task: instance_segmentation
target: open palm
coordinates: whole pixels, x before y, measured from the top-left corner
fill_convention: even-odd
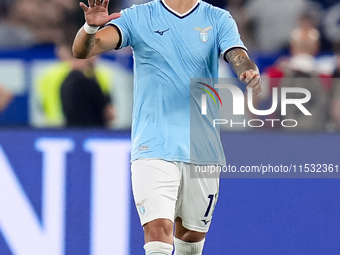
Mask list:
[[[85,4],[81,2],[80,5],[85,14],[85,18],[88,25],[93,26],[102,26],[106,24],[108,22],[113,19],[119,18],[121,15],[118,13],[114,13],[110,15],[108,13],[108,6],[109,0],[103,0],[103,2],[100,0],[88,0],[89,7],[88,5],[88,8]]]

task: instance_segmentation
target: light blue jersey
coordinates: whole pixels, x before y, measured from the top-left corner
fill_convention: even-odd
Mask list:
[[[200,109],[200,102],[193,104],[197,109],[190,110],[190,98],[200,98],[201,90],[190,89],[190,78],[218,78],[218,63],[220,55],[229,50],[236,47],[244,47],[239,35],[235,21],[227,11],[215,7],[200,0],[187,14],[179,15],[162,1],[156,0],[143,5],[138,5],[124,10],[121,17],[107,24],[117,26],[121,34],[121,44],[118,48],[129,46],[133,47],[134,59],[134,103],[132,133],[132,161],[141,158],[156,158],[171,161],[180,161],[198,164],[225,164],[225,158],[219,135],[219,130],[213,127],[211,119],[218,119],[218,109],[209,112],[210,116],[201,116]],[[195,121],[195,135],[191,135],[190,119]]]

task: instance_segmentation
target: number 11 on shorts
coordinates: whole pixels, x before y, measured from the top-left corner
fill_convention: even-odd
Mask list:
[[[211,194],[207,197],[209,198],[209,203],[206,211],[204,217],[208,217],[210,211],[213,203],[215,197],[216,199],[217,195],[218,194]]]

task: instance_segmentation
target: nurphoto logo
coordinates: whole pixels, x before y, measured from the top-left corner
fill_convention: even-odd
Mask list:
[[[307,88],[291,87],[280,87],[282,88],[273,87],[271,92],[272,98],[271,108],[264,110],[259,110],[254,107],[252,88],[247,88],[247,95],[246,97],[241,89],[237,85],[223,84],[216,84],[214,89],[212,86],[202,82],[197,82],[205,87],[199,89],[206,93],[201,94],[201,115],[207,115],[208,111],[207,95],[209,95],[212,99],[215,105],[218,106],[216,98],[219,100],[221,107],[223,101],[221,98],[221,90],[228,90],[232,96],[232,115],[239,116],[245,115],[245,106],[246,104],[251,114],[258,116],[269,116],[275,112],[276,112],[276,116],[282,116],[279,118],[266,118],[250,119],[240,122],[236,122],[231,119],[213,119],[213,126],[230,124],[231,126],[236,125],[243,125],[245,128],[247,123],[250,128],[259,128],[264,126],[266,122],[272,127],[274,127],[276,123],[280,123],[281,127],[288,128],[296,127],[299,122],[295,119],[284,118],[287,116],[287,106],[291,105],[295,106],[297,110],[305,116],[312,116],[311,112],[305,106],[311,99],[311,93]],[[294,93],[295,97],[288,97]],[[220,94],[215,90],[219,89]],[[278,94],[280,89],[280,95]]]

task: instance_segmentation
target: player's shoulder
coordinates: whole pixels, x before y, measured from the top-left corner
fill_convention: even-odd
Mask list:
[[[122,11],[131,12],[139,12],[148,11],[153,8],[154,8],[158,5],[160,1],[158,0],[154,0],[149,2],[141,4],[134,4],[130,7],[129,7]]]
[[[142,4],[135,4],[121,11],[122,17],[126,19],[130,19],[133,23],[138,24],[141,18],[144,17],[152,17],[153,15],[153,10],[155,10],[157,5],[158,3],[159,5],[159,0],[155,0]]]
[[[204,1],[201,1],[201,7],[206,13],[206,14],[212,18],[216,19],[225,18],[232,18],[232,17],[229,11],[226,10],[208,3]]]

